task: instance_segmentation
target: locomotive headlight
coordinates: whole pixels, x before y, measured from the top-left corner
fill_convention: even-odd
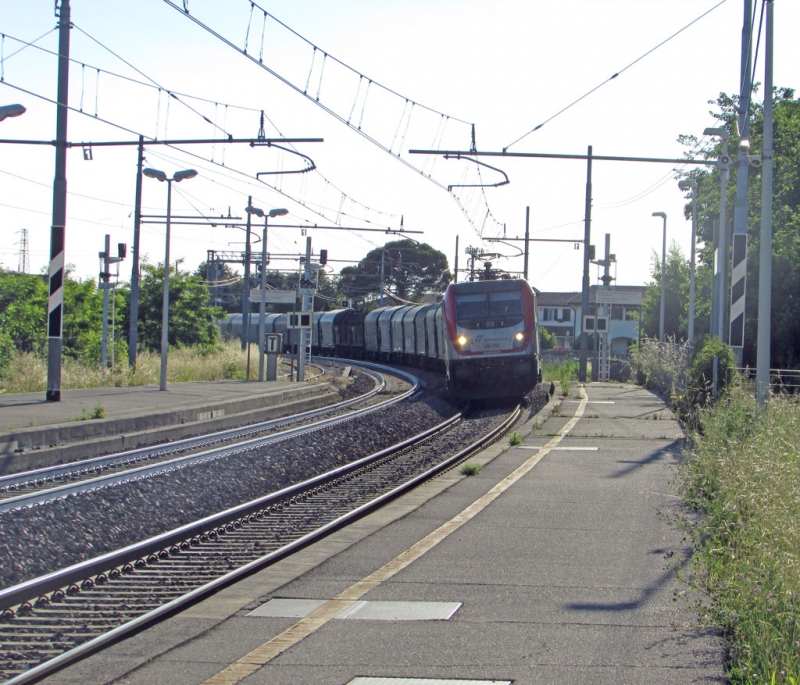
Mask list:
[[[514,337],[515,341],[520,342],[524,341],[524,333],[520,331],[516,333]]]
[[[457,341],[459,345],[463,347],[467,344],[468,340],[466,336],[462,334],[462,335],[458,336]]]

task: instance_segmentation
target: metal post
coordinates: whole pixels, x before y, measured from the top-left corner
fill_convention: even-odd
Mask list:
[[[666,216],[663,220],[662,257],[661,262],[661,281],[659,327],[659,341],[664,343],[665,315],[665,288],[666,270],[665,266],[666,256]]]
[[[242,301],[242,326],[241,349],[245,350],[246,345],[249,345],[249,325],[250,303],[249,297],[250,279],[250,245],[251,223],[251,215],[247,212],[246,229],[246,239],[244,255],[244,281]],[[252,196],[248,196],[248,207],[252,205]],[[248,375],[247,380],[249,380],[249,363],[248,366]]]
[[[766,7],[765,66],[764,107],[764,124],[762,150],[762,167],[761,228],[759,274],[756,386],[758,404],[763,407],[768,400],[770,392],[771,307],[772,214],[773,158],[773,48],[774,4],[772,0],[768,0]]]
[[[719,219],[712,219],[712,233],[713,255],[711,315],[710,324],[710,335],[714,337],[721,337],[718,329],[719,291]]]
[[[728,264],[729,254],[727,220],[727,187],[729,176],[728,138],[723,138],[722,153],[720,168],[721,184],[719,242],[719,253],[720,295],[718,313],[718,329],[720,337],[724,343],[728,341],[726,322],[726,312],[725,301],[728,290]]]
[[[66,169],[69,75],[69,49],[71,21],[69,0],[61,0],[59,23],[59,40],[56,137],[55,174],[53,190],[53,207],[50,249],[48,314],[47,326],[48,348],[48,368],[46,401],[61,401],[61,381],[63,337],[63,298],[65,258],[64,252],[65,244],[66,203],[67,189]]]
[[[130,317],[128,347],[128,361],[130,367],[135,367],[137,359],[138,334],[139,290],[139,261],[142,193],[142,174],[144,158],[144,149],[143,136],[139,135],[137,175],[135,195],[134,218],[134,225],[132,253],[131,287],[130,300]]]
[[[101,345],[101,366],[104,372],[107,368],[108,327],[109,292],[110,280],[110,234],[105,234],[104,250],[101,254],[103,261],[102,271],[99,280],[100,286],[103,290],[102,334]]]
[[[298,374],[297,379],[300,383],[305,380],[305,354],[307,343],[307,334],[310,329],[300,328],[300,350],[298,350]],[[308,282],[310,278],[311,237],[307,235],[306,246],[306,254],[304,268],[304,281]],[[303,295],[302,306],[302,312],[309,312],[310,298],[306,290]]]
[[[380,280],[379,306],[383,306],[384,296],[384,283],[385,261],[385,248],[382,248]]]
[[[457,234],[456,238],[455,253],[454,278],[453,282],[456,283],[458,282],[458,269],[459,247],[459,237]]]
[[[739,366],[743,365],[743,351],[744,339],[747,257],[748,180],[749,174],[749,162],[747,158],[749,146],[740,145],[737,161],[737,190],[734,211],[733,242],[733,259],[730,298],[730,330],[729,341],[734,350]],[[751,75],[752,13],[751,0],[744,0],[744,19],[742,33],[738,130],[740,142],[748,140],[750,124],[749,109],[751,87]]]
[[[688,333],[688,342],[690,347],[693,347],[694,339],[695,308],[696,292],[696,236],[698,194],[699,189],[696,185],[693,189],[692,202],[692,218],[691,241],[690,274],[690,293],[689,310]]]
[[[592,146],[588,146],[587,161],[587,175],[585,209],[584,251],[582,289],[582,317],[588,316],[589,307],[589,262],[591,215],[591,203],[592,185],[591,181],[592,169]],[[586,382],[588,347],[588,335],[581,325],[579,380],[582,384]]]
[[[267,249],[268,227],[268,220],[269,214],[265,213],[265,219],[262,240],[261,271],[260,286],[261,290],[260,294],[259,313],[259,343],[258,347],[259,351],[258,380],[264,381],[265,329],[266,280]]]
[[[524,262],[523,269],[523,277],[526,281],[528,278],[529,250],[529,220],[530,208],[528,205],[526,208],[525,233]]]
[[[162,306],[162,322],[160,380],[160,391],[167,391],[167,373],[169,306],[170,253],[171,207],[171,188],[173,179],[166,179],[168,186],[167,203],[164,271],[163,301]]]

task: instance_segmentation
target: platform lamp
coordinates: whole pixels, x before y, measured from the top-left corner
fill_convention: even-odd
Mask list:
[[[661,262],[661,293],[660,308],[659,331],[659,341],[664,342],[665,312],[665,282],[666,238],[666,227],[667,215],[663,212],[654,212],[652,216],[657,217],[661,217],[663,221],[662,259]]]
[[[259,321],[259,355],[258,380],[263,382],[265,371],[264,365],[265,343],[265,321],[266,287],[267,246],[268,232],[268,219],[288,214],[288,210],[284,208],[275,208],[266,213],[262,209],[251,206],[247,206],[245,210],[249,215],[253,215],[265,218],[262,241],[261,275],[260,286]]]
[[[162,325],[161,350],[160,391],[167,391],[168,328],[170,249],[171,207],[171,193],[172,181],[177,182],[197,176],[197,170],[189,169],[176,172],[172,178],[167,178],[166,173],[162,171],[150,168],[146,168],[141,172],[149,178],[154,178],[162,182],[166,181],[168,185],[166,219],[166,231],[165,248]]]
[[[26,112],[26,108],[20,104],[13,104],[9,105],[0,106],[0,122],[8,118],[20,116]]]
[[[694,338],[695,303],[696,293],[696,257],[695,259],[696,245],[697,207],[698,195],[698,185],[696,181],[691,179],[684,179],[679,181],[679,189],[684,190],[691,190],[692,206],[691,254],[690,263],[690,288],[688,330],[688,343],[691,348],[693,346]]]

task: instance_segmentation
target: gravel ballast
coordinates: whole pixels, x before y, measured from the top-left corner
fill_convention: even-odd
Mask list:
[[[150,478],[68,498],[31,509],[7,512],[0,515],[0,587],[7,587],[132,544],[281,489],[382,450],[440,423],[458,411],[441,399],[430,397],[422,401],[414,401],[374,412],[358,419],[266,446],[240,450],[228,457],[194,465]]]

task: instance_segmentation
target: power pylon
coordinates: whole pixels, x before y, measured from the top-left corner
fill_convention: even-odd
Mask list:
[[[29,260],[29,248],[28,229],[24,228],[17,232],[21,234],[19,244],[20,248],[19,250],[18,273],[28,273],[30,267]]]

